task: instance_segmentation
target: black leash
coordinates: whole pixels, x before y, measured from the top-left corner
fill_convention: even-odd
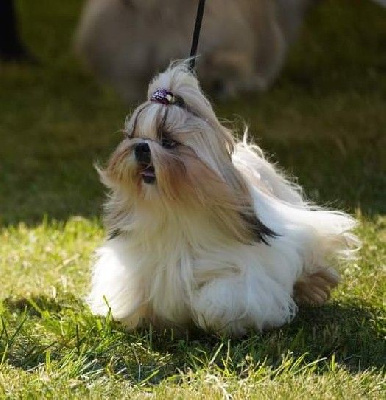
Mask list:
[[[193,35],[188,68],[191,73],[195,74],[195,64],[198,45],[201,27],[204,12],[205,4],[205,0],[199,0],[198,5]],[[163,88],[158,88],[151,96],[149,100],[153,102],[165,105],[176,105],[183,108],[186,108],[186,105],[182,97],[174,94],[170,90]]]
[[[195,64],[198,45],[201,27],[204,12],[205,4],[205,0],[199,0],[196,17],[194,31],[193,35],[191,48],[190,55],[189,69],[193,72],[195,68]]]

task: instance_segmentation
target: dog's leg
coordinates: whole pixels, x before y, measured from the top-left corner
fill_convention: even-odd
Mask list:
[[[139,325],[146,311],[143,305],[143,288],[140,281],[140,276],[138,272],[132,265],[135,264],[131,258],[124,240],[119,237],[108,241],[98,252],[98,259],[94,266],[92,282],[92,290],[87,300],[92,312],[97,315],[107,316],[111,311],[112,317],[116,320],[120,321],[129,329],[134,329]]]
[[[243,291],[241,282],[236,282],[231,279],[221,278],[223,279],[216,279],[202,287],[198,292],[192,306],[196,324],[201,328],[207,331],[219,332],[229,334],[235,336],[241,336],[246,333],[245,318],[246,306],[239,297]]]
[[[290,294],[285,291],[282,286],[277,283],[261,271],[252,270],[241,276],[216,279],[208,283],[197,291],[192,308],[196,324],[205,330],[223,333],[235,336],[240,336],[246,333],[248,329],[260,330],[280,326],[291,320],[296,313],[297,308]]]

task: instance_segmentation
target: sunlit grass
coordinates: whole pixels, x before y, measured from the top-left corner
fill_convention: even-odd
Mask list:
[[[359,234],[363,242],[360,259],[342,268],[343,282],[325,307],[303,309],[292,324],[271,332],[251,333],[244,340],[229,340],[194,331],[179,337],[173,331],[155,332],[151,329],[129,334],[111,321],[92,317],[83,300],[88,291],[93,251],[103,241],[104,233],[100,218],[104,191],[93,168],[95,162],[103,162],[119,140],[125,115],[130,111],[110,89],[100,87],[79,65],[70,51],[71,38],[81,4],[78,0],[32,2],[20,0],[18,4],[25,41],[40,60],[39,66],[0,66],[0,398],[141,398],[148,396],[163,398],[308,399],[383,398],[385,389],[386,333],[385,309],[386,219],[386,83],[384,76],[386,69],[386,12],[368,1],[328,0],[311,15],[302,36],[291,52],[287,67],[275,87],[266,94],[217,104],[216,109],[223,119],[247,121],[253,138],[266,149],[267,154],[300,180],[311,200],[352,212],[360,221]]]

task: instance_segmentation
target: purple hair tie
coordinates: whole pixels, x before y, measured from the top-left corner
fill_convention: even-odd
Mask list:
[[[186,104],[184,102],[181,96],[175,95],[170,91],[166,89],[159,88],[151,95],[150,100],[150,101],[165,105],[176,105],[182,107]]]

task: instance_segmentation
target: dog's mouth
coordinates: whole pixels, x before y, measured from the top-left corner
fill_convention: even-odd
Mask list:
[[[154,166],[150,164],[144,164],[140,166],[140,174],[144,183],[148,184],[152,184],[155,183],[156,179],[156,176]]]

